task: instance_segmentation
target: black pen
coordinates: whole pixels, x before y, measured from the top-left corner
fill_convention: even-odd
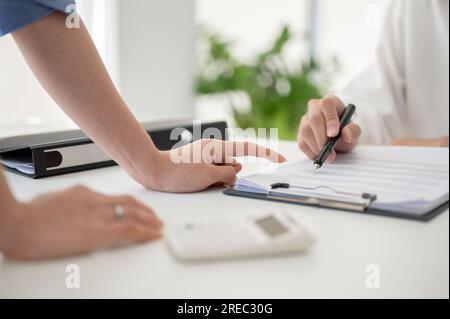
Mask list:
[[[342,129],[348,125],[352,119],[356,109],[355,105],[349,104],[344,110],[340,116],[340,125],[339,132],[337,136],[332,138],[329,138],[327,142],[324,146],[322,150],[317,158],[314,162],[314,168],[317,169],[321,168],[335,147],[340,137],[341,137]]]

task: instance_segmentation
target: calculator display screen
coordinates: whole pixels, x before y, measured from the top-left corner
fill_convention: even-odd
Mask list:
[[[272,216],[270,216],[265,218],[257,220],[256,223],[259,227],[263,229],[268,235],[273,237],[284,233],[288,232],[288,229],[275,218]]]

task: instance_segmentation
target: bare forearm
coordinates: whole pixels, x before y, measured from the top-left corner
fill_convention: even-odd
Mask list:
[[[416,146],[437,147],[449,147],[449,136],[442,136],[442,137],[431,139],[424,139],[411,137],[407,137],[399,139],[392,140],[392,144],[396,145],[407,146]]]
[[[4,252],[10,247],[11,241],[10,236],[7,234],[15,227],[14,218],[17,214],[17,210],[19,205],[15,200],[8,187],[5,179],[3,175],[1,164],[0,165],[0,251]]]
[[[13,33],[14,38],[31,68],[44,87],[56,102],[80,127],[93,140],[119,164],[123,167],[136,179],[147,186],[152,183],[151,178],[159,171],[154,167],[159,160],[159,153],[145,131],[132,114],[118,93],[111,80],[84,25],[79,29],[69,29],[65,27],[65,16],[61,13],[55,13]],[[144,174],[147,180],[142,180]]]

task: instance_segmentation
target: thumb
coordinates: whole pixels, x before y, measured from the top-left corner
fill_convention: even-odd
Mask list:
[[[232,157],[227,157],[224,164],[218,164],[221,166],[228,166],[233,167],[233,168],[237,174],[238,173],[242,170],[242,164],[240,164],[237,160]]]
[[[234,185],[236,177],[236,170],[232,167],[234,166],[223,166],[211,165],[210,171],[212,175],[212,179],[214,182],[212,183],[222,183],[228,185]]]

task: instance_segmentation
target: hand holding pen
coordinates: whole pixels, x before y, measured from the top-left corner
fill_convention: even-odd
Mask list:
[[[321,168],[330,155],[334,150],[338,142],[341,137],[343,128],[345,128],[351,121],[356,111],[356,107],[352,104],[350,104],[342,111],[339,118],[340,120],[339,134],[334,137],[329,137],[328,140],[323,147],[321,151],[317,157],[314,162],[314,168],[317,169]]]
[[[338,137],[334,146],[328,156],[326,161],[333,161],[336,157],[336,152],[343,153],[352,151],[358,143],[361,134],[361,130],[359,126],[351,121],[341,128],[340,118],[344,111],[345,106],[341,100],[333,95],[322,99],[317,99],[309,101],[309,108],[307,114],[302,118],[298,135],[298,144],[301,150],[313,161],[317,160],[329,139]]]

